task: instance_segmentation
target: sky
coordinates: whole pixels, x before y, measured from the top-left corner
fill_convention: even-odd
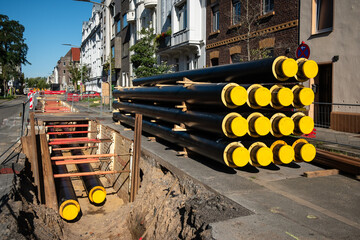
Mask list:
[[[62,45],[63,44],[71,44],[77,46],[81,46],[82,28],[82,23],[89,20],[91,16],[92,7],[91,3],[73,1],[74,0],[0,0],[0,14],[7,15],[9,19],[19,21],[25,28],[24,37],[29,49],[27,55],[27,59],[32,65],[25,65],[21,68],[26,77],[47,77],[51,74],[59,59],[69,51],[71,47]]]

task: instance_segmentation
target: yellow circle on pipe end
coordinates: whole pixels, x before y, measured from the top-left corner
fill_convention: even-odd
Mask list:
[[[245,135],[248,131],[248,123],[246,119],[242,117],[235,117],[231,122],[230,126],[232,133],[236,136],[240,137]]]
[[[312,104],[314,100],[315,95],[312,89],[305,87],[301,89],[298,96],[299,96],[299,100],[302,105],[306,106]]]
[[[312,118],[308,116],[302,116],[298,123],[298,127],[301,133],[306,134],[308,134],[312,132],[314,128],[314,122]]]
[[[257,163],[261,166],[267,166],[271,163],[273,158],[273,154],[270,148],[266,147],[261,147],[256,153],[256,159]]]
[[[270,131],[271,125],[270,121],[267,117],[261,116],[257,118],[254,123],[254,129],[257,135],[263,136],[267,135]]]
[[[308,78],[313,78],[317,76],[318,72],[318,64],[316,62],[312,60],[307,60],[309,61],[304,62],[302,66],[302,71],[305,77]]]
[[[284,87],[280,89],[277,94],[277,99],[281,106],[288,106],[293,103],[294,97],[293,92],[288,88]]]
[[[261,88],[256,89],[254,95],[254,100],[258,106],[264,107],[265,106],[269,104],[271,100],[271,95],[270,90],[264,87],[259,87]]]
[[[300,156],[303,161],[308,162],[312,161],[315,158],[316,154],[316,150],[314,146],[314,145],[307,143],[302,146],[300,150]]]
[[[66,220],[70,221],[74,219],[78,216],[79,210],[78,206],[75,204],[71,202],[66,204],[65,205],[62,210],[62,217]]]
[[[288,145],[281,146],[278,152],[278,157],[281,162],[285,164],[289,164],[290,162],[294,160],[295,156],[295,152],[293,148],[292,147]]]
[[[283,117],[278,123],[278,129],[280,133],[281,134],[285,136],[292,134],[294,130],[295,125],[293,121],[290,117]]]
[[[287,76],[288,78],[293,77],[297,74],[298,70],[298,66],[296,61],[295,60],[291,58],[287,58],[282,62],[281,67],[282,72],[286,78]]]
[[[237,106],[241,106],[245,104],[247,100],[247,92],[245,88],[241,86],[236,86],[232,88],[230,92],[230,100],[232,103],[233,104]]]
[[[91,198],[94,203],[99,204],[103,202],[105,200],[106,196],[106,192],[105,192],[101,189],[97,189],[93,191],[92,192],[92,196]]]
[[[250,158],[250,154],[248,150],[244,147],[237,147],[232,153],[232,162],[238,167],[244,167],[249,162]]]

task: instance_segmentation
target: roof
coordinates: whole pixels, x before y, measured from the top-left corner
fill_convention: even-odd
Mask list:
[[[72,56],[72,61],[75,61],[73,62],[78,61],[79,63],[80,59],[80,48],[71,48]]]

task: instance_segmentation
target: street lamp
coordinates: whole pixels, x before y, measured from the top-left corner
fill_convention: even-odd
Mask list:
[[[109,65],[110,71],[109,76],[110,74],[110,98],[109,103],[110,107],[110,111],[112,111],[112,78],[112,56],[111,45],[112,27],[110,23],[109,31],[110,33],[110,61]],[[110,14],[110,7],[103,3],[96,2],[89,0],[72,0],[75,1],[86,2],[93,3],[93,4],[102,6],[107,8]],[[111,20],[110,22],[111,23]]]

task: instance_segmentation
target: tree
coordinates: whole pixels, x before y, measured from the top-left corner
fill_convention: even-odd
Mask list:
[[[135,69],[134,72],[137,78],[167,73],[168,73],[172,67],[163,62],[159,65],[156,58],[155,54],[157,49],[157,44],[155,40],[156,35],[154,33],[154,28],[143,28],[139,33],[142,38],[135,44],[130,48],[130,51],[134,51],[134,53],[131,57],[131,61]]]
[[[30,88],[46,89],[50,87],[50,85],[46,82],[46,78],[44,77],[36,77],[34,78],[26,78],[25,81],[27,87]]]
[[[246,49],[246,54],[242,54],[239,61],[248,61],[266,58],[270,58],[270,51],[267,49],[262,49],[251,46],[251,40],[262,37],[258,35],[254,35],[254,31],[259,23],[259,19],[261,15],[261,12],[258,4],[250,3],[249,4],[249,0],[241,1],[245,6],[240,8],[240,1],[239,6],[236,12],[233,12],[233,15],[227,17],[231,18],[232,23],[236,22],[237,27],[234,28],[239,35],[244,35],[245,37],[240,41],[245,41]]]
[[[90,70],[87,66],[83,65],[82,67],[77,64],[72,64],[66,68],[68,69],[71,79],[72,79],[73,85],[77,91],[77,82],[81,80],[82,80],[82,84],[83,83],[90,80]]]
[[[30,64],[26,58],[28,47],[26,43],[23,35],[25,28],[17,21],[9,20],[8,16],[0,14],[0,66],[2,70],[1,77],[2,87],[5,95],[7,91],[7,81],[12,77],[19,77],[19,66],[22,64]]]

